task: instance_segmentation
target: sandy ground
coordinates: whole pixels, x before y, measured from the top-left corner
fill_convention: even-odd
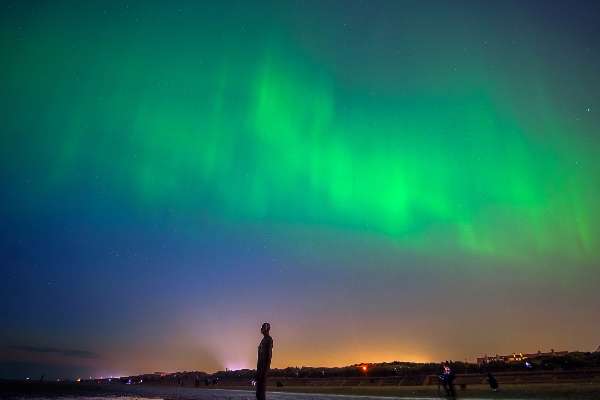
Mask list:
[[[101,397],[124,396],[167,399],[172,400],[255,400],[253,391],[229,388],[209,389],[166,386],[126,385],[89,385],[81,384],[45,385],[34,385],[28,384],[12,385],[0,384],[0,398],[4,399],[76,397]],[[412,387],[368,387],[360,388],[326,387],[311,388],[303,387],[289,387],[267,392],[267,398],[274,400],[355,400],[400,399],[444,399],[435,386],[416,386]],[[571,399],[593,400],[600,399],[600,383],[579,383],[577,384],[550,384],[506,385],[499,392],[493,393],[485,385],[473,385],[464,390],[457,389],[457,398],[480,399]]]

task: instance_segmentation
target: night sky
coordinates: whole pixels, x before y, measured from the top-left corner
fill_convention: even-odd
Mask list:
[[[215,1],[189,1],[3,1],[0,6],[0,376],[106,376],[148,372],[253,368],[263,320],[272,322],[275,367],[348,365],[356,362],[472,360],[479,355],[554,349],[592,351],[600,344],[600,206],[600,7],[596,1],[446,1]]]

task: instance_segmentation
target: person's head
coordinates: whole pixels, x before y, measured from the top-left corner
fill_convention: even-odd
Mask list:
[[[270,323],[266,322],[265,321],[262,325],[261,329],[261,333],[264,335],[268,335],[270,330]]]

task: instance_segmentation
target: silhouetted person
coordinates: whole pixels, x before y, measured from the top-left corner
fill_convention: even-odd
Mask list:
[[[455,394],[454,383],[455,375],[454,371],[450,367],[450,365],[447,360],[446,363],[442,364],[442,371],[441,380],[447,396],[451,398],[455,398]]]
[[[262,324],[261,331],[263,338],[260,343],[258,348],[257,367],[255,380],[256,382],[256,396],[257,400],[266,400],[266,382],[267,376],[270,366],[272,355],[273,340],[269,334],[270,330],[270,324],[266,322]]]
[[[499,386],[497,380],[492,374],[491,372],[488,372],[487,376],[487,380],[492,391],[497,391]]]

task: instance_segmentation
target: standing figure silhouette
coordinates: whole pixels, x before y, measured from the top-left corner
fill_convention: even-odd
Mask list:
[[[273,340],[269,334],[270,330],[270,324],[266,322],[262,324],[261,331],[263,338],[258,347],[257,367],[255,380],[256,382],[256,396],[257,400],[266,400],[266,381],[268,372],[269,372],[272,355]]]

